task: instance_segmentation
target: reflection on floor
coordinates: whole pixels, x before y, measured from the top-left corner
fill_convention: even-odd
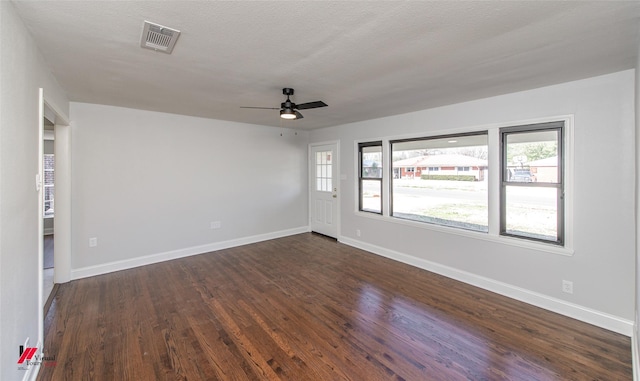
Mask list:
[[[43,239],[43,269],[44,267],[43,276],[43,298],[42,302],[44,307],[49,296],[53,288],[54,282],[54,266],[53,262],[54,256],[54,235],[45,235]]]
[[[54,234],[45,235],[43,239],[43,251],[44,255],[43,262],[43,269],[54,268]]]
[[[43,308],[53,288],[54,282],[54,268],[50,268],[48,269],[43,270],[43,298],[42,302],[43,304]]]

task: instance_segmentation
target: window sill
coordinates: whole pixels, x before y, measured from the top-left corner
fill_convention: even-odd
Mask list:
[[[364,217],[384,222],[414,227],[442,233],[450,234],[488,241],[517,247],[566,256],[573,256],[574,252],[573,248],[551,244],[510,237],[503,236],[496,234],[472,231],[457,228],[426,223],[408,220],[372,213],[360,211],[356,211],[355,215],[359,217]]]

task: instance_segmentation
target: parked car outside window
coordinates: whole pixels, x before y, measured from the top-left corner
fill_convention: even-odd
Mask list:
[[[514,169],[511,174],[509,181],[516,182],[535,182],[536,180],[535,175],[531,174],[530,170],[526,169]]]

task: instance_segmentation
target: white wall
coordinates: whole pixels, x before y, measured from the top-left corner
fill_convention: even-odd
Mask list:
[[[38,171],[38,148],[39,140],[38,99],[39,87],[43,87],[48,102],[62,113],[68,114],[68,102],[62,90],[57,84],[11,2],[0,1],[0,111],[0,353],[0,380],[20,380],[26,372],[17,369],[18,347],[29,336],[31,346],[36,346],[38,338],[38,312],[41,307],[38,302],[38,229],[42,220],[38,212],[39,199],[35,187],[35,176]]]
[[[91,104],[72,103],[72,277],[77,278],[217,248],[221,242],[242,243],[256,239],[308,230],[307,191],[307,155],[308,133],[284,129]],[[98,238],[98,247],[88,247],[90,237]],[[210,228],[213,221],[221,221],[221,228],[216,230]]]
[[[340,170],[344,179],[341,184],[343,190],[340,240],[454,276],[460,279],[631,335],[634,316],[635,246],[634,193],[634,70],[608,75],[527,91],[406,114],[313,131],[310,136],[310,142],[340,139],[342,161]],[[574,115],[575,133],[574,255],[568,256],[450,233],[442,229],[431,229],[394,222],[391,218],[368,218],[357,211],[354,141],[411,135],[418,136],[435,131],[504,123],[569,114]],[[574,282],[574,294],[570,295],[560,291],[563,278]],[[356,229],[361,229],[362,237],[356,237]]]

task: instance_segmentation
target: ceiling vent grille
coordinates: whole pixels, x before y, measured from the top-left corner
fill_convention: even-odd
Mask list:
[[[180,34],[179,30],[174,29],[157,24],[145,21],[141,38],[141,47],[163,52],[169,54],[171,53]]]

